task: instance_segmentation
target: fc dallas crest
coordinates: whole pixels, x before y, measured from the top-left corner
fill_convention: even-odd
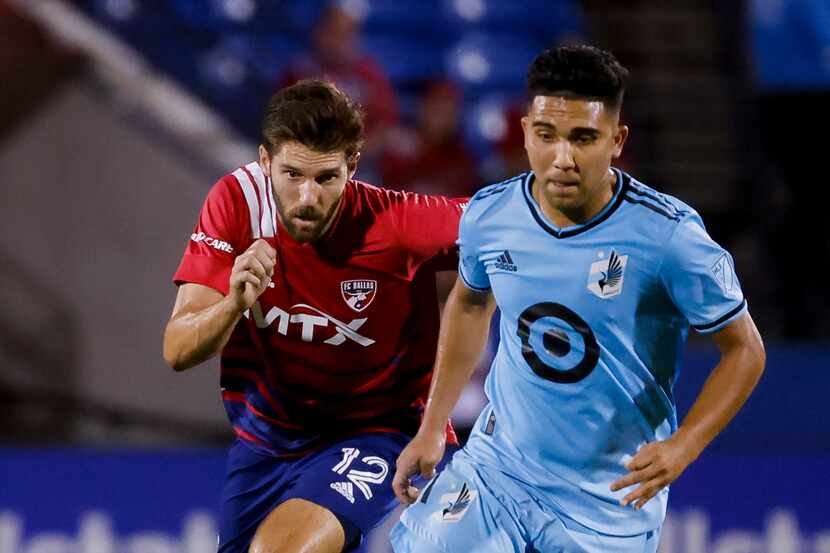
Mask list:
[[[374,298],[377,288],[377,280],[357,280],[349,280],[341,282],[341,293],[344,300],[354,311],[360,312],[370,305]]]

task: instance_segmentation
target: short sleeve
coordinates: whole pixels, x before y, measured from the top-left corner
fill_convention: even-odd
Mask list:
[[[209,193],[202,207],[198,221],[190,237],[181,262],[173,278],[175,284],[193,283],[206,285],[228,295],[230,273],[235,259],[246,247],[250,232],[244,232],[247,228],[240,222],[248,219],[247,206],[243,200],[240,204],[234,191],[239,188],[233,177],[229,176],[216,183]]]
[[[746,309],[746,303],[735,270],[731,255],[710,238],[698,215],[690,215],[679,223],[668,243],[666,253],[660,272],[661,279],[675,305],[689,321],[692,327],[700,333],[711,333],[719,330],[741,316]]]
[[[475,222],[467,211],[460,221],[458,234],[459,260],[458,272],[462,280],[467,287],[476,291],[484,291],[490,289],[491,285],[485,267],[480,258],[478,237],[480,233],[476,232]]]
[[[442,196],[424,195],[406,192],[402,194],[403,201],[398,204],[396,217],[399,234],[399,243],[401,248],[409,253],[413,269],[428,261],[437,270],[454,270],[458,262],[457,252],[458,224],[464,209],[468,202],[468,198],[450,198]]]

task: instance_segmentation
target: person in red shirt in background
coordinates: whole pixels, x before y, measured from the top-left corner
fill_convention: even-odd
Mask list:
[[[390,466],[418,428],[430,382],[438,335],[436,271],[456,269],[458,224],[466,200],[393,191],[354,180],[363,136],[362,114],[349,98],[331,83],[311,79],[281,90],[270,99],[263,122],[259,158],[220,179],[209,193],[173,281],[180,287],[164,336],[164,359],[177,371],[186,370],[214,356],[220,355],[222,400],[237,439],[230,449],[220,517],[219,553],[332,552],[361,550],[363,537],[395,508]],[[456,436],[448,426],[447,439],[453,444]]]
[[[453,196],[470,196],[476,191],[481,181],[474,158],[467,148],[459,130],[462,107],[462,96],[457,86],[448,81],[438,80],[427,85],[417,110],[416,129],[399,127],[389,132],[379,164],[381,178],[384,185],[392,188],[428,194],[447,194]]]
[[[363,155],[374,156],[383,141],[385,130],[397,124],[399,120],[399,110],[395,90],[381,67],[372,56],[360,50],[361,23],[335,1],[326,7],[312,31],[312,50],[292,61],[287,71],[278,80],[279,86],[283,87],[303,79],[314,78],[323,78],[334,83],[365,110],[365,143]]]

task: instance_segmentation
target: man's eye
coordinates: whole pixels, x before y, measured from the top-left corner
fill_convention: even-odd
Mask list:
[[[292,178],[296,178],[300,176],[300,173],[296,171],[291,170],[287,170],[286,172],[289,177]]]
[[[581,144],[589,144],[594,142],[595,138],[594,136],[590,135],[582,135],[577,138],[577,142]]]

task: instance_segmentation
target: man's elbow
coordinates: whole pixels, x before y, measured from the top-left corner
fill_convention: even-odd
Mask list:
[[[169,325],[165,330],[163,341],[163,357],[167,365],[175,371],[180,372],[190,368],[193,364],[189,362],[186,356],[172,334]]]
[[[177,351],[171,347],[170,348],[165,340],[163,348],[163,357],[167,365],[176,372],[180,372],[185,370],[189,367],[184,361]]]
[[[755,375],[755,380],[756,384],[761,377],[765,369],[766,363],[766,353],[763,341],[760,335],[756,332],[753,337],[746,345],[747,355],[750,360],[750,365]]]

